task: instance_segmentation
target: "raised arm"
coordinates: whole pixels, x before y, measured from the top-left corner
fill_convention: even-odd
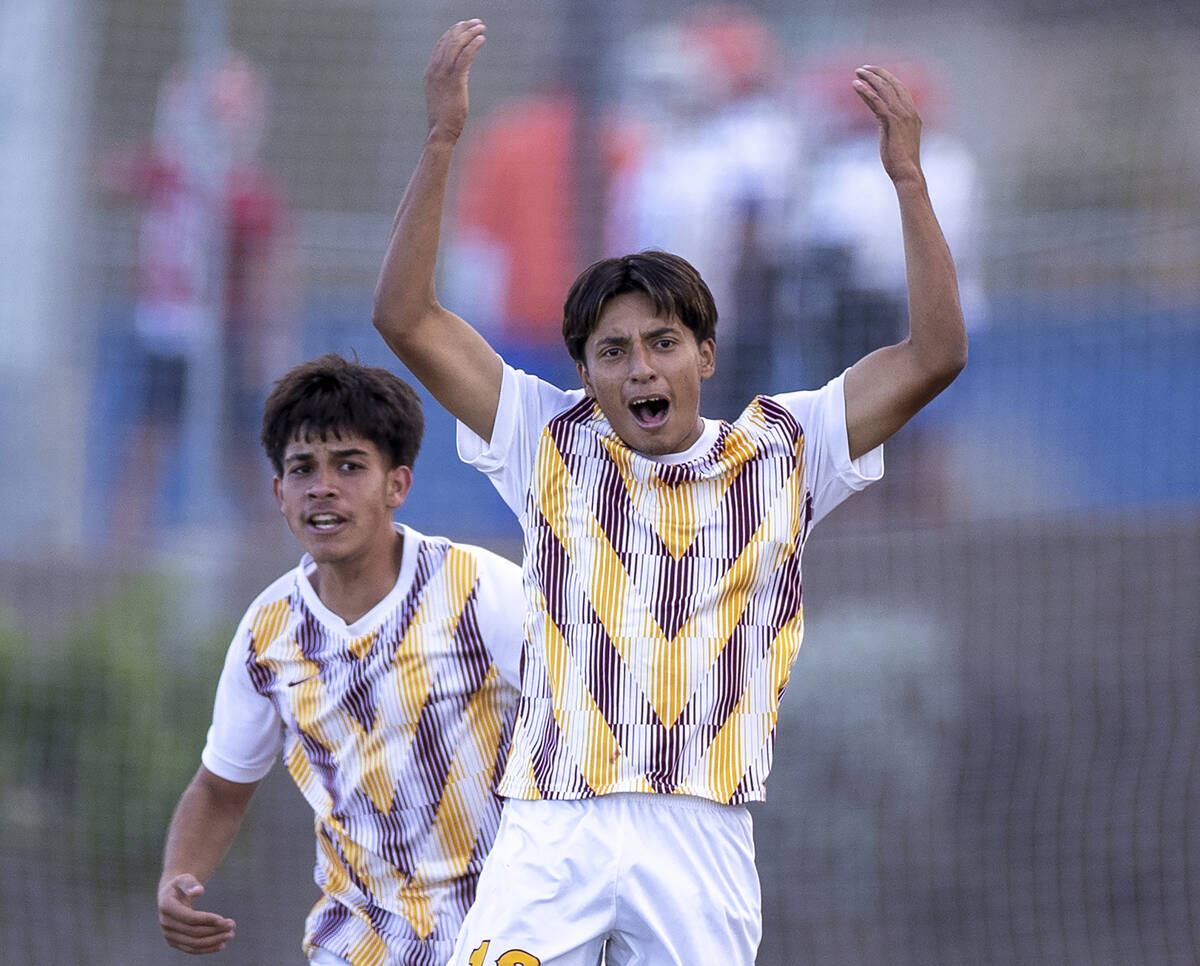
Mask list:
[[[429,129],[420,158],[400,203],[375,291],[373,323],[386,342],[408,369],[448,411],[486,441],[490,441],[502,378],[502,361],[484,338],[462,319],[439,304],[435,289],[435,271],[444,201],[453,152],[468,117],[468,77],[471,65],[484,42],[484,24],[477,19],[455,23],[437,42],[424,77]]]
[[[858,68],[853,88],[879,120],[881,128],[880,152],[883,165],[895,188],[900,208],[908,293],[909,334],[905,340],[870,353],[851,367],[845,379],[846,418],[851,458],[858,458],[891,436],[955,379],[966,363],[967,344],[953,259],[933,210],[919,156],[921,121],[909,91],[894,75],[880,67],[866,66]]]
[[[220,778],[202,765],[178,802],[168,831],[158,892],[159,921],[167,944],[193,954],[218,952],[233,938],[235,927],[233,920],[215,913],[194,909],[193,904],[204,891],[203,885],[222,861],[239,829],[257,783],[236,783]]]

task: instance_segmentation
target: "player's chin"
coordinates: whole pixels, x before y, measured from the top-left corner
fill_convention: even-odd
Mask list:
[[[335,563],[348,556],[352,556],[355,548],[355,540],[351,534],[344,532],[333,534],[314,534],[307,531],[300,543],[317,564]]]
[[[653,456],[660,456],[667,455],[675,451],[666,432],[665,427],[649,428],[643,428],[639,426],[626,436],[626,442],[638,452]]]

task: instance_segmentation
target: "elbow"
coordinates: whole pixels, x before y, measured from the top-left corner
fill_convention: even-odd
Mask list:
[[[944,380],[942,388],[953,382],[966,366],[968,355],[968,337],[961,310],[956,304],[954,313],[946,318],[946,324],[942,326],[942,335],[929,346],[933,349],[932,364],[940,379]]]
[[[387,346],[398,355],[403,352],[404,333],[405,329],[394,314],[385,312],[376,307],[372,314],[372,324]]]
[[[395,349],[418,327],[421,314],[411,311],[402,311],[377,293],[373,303],[372,316],[372,324],[388,345]]]
[[[377,287],[373,295],[372,322],[375,329],[386,339],[394,332],[402,327],[402,322],[391,301],[381,287]]]
[[[948,379],[948,383],[953,381],[966,367],[968,359],[968,340],[964,330],[961,338],[948,356],[945,367]]]
[[[386,340],[396,328],[396,325],[392,315],[383,309],[378,299],[376,299],[372,313],[372,323],[374,327]]]
[[[400,360],[406,364],[428,346],[433,333],[439,331],[438,322],[444,312],[434,298],[398,305],[394,302],[376,297],[372,312],[372,324],[385,343]]]
[[[935,351],[924,353],[921,368],[923,372],[923,379],[931,398],[940,393],[953,383],[966,366],[967,360],[967,342],[965,331],[960,338],[942,343]]]
[[[962,337],[954,346],[947,346],[940,355],[934,370],[935,374],[934,379],[939,393],[953,383],[966,366],[968,355],[965,332]]]

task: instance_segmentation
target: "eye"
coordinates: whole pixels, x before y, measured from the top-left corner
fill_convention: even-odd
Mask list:
[[[306,464],[296,464],[288,470],[288,475],[295,476],[304,475],[311,471],[311,467]]]
[[[351,472],[363,469],[363,464],[354,461],[346,460],[340,466],[340,470]]]

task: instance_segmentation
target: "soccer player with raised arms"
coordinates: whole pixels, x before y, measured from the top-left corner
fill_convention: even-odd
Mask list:
[[[606,259],[584,270],[565,297],[563,334],[583,387],[567,391],[509,367],[469,324],[438,304],[434,283],[442,210],[453,151],[467,119],[469,70],[485,39],[481,20],[456,23],[437,42],[425,78],[429,128],[420,159],[402,198],[376,290],[374,324],[403,363],[458,420],[459,456],[488,475],[523,527],[526,616],[520,707],[500,792],[509,800],[451,961],[458,966],[592,966],[603,953],[608,964],[752,964],[762,928],[748,803],[764,798],[778,706],[802,638],[801,551],[814,525],[843,499],[882,475],[882,444],[952,381],[966,362],[966,341],[953,262],[931,206],[919,157],[920,121],[907,88],[885,68],[862,66],[848,80],[880,123],[882,164],[895,187],[904,229],[911,327],[904,341],[873,351],[820,389],[754,397],[735,422],[707,420],[700,413],[701,386],[716,368],[716,309],[705,282],[683,258],[657,251]]]
[[[277,383],[265,406],[261,439],[276,473],[274,490],[281,512],[305,553],[297,567],[274,582],[249,607],[227,652],[201,766],[179,801],[168,832],[158,894],[159,920],[168,944],[191,953],[216,953],[234,937],[234,920],[194,906],[235,837],[256,787],[280,755],[314,813],[316,845],[315,879],[323,894],[307,918],[303,950],[316,966],[439,966],[447,961],[498,823],[501,801],[495,790],[511,736],[522,635],[519,567],[484,549],[422,534],[392,519],[408,495],[425,419],[414,388],[386,370],[327,355],[292,369]]]

